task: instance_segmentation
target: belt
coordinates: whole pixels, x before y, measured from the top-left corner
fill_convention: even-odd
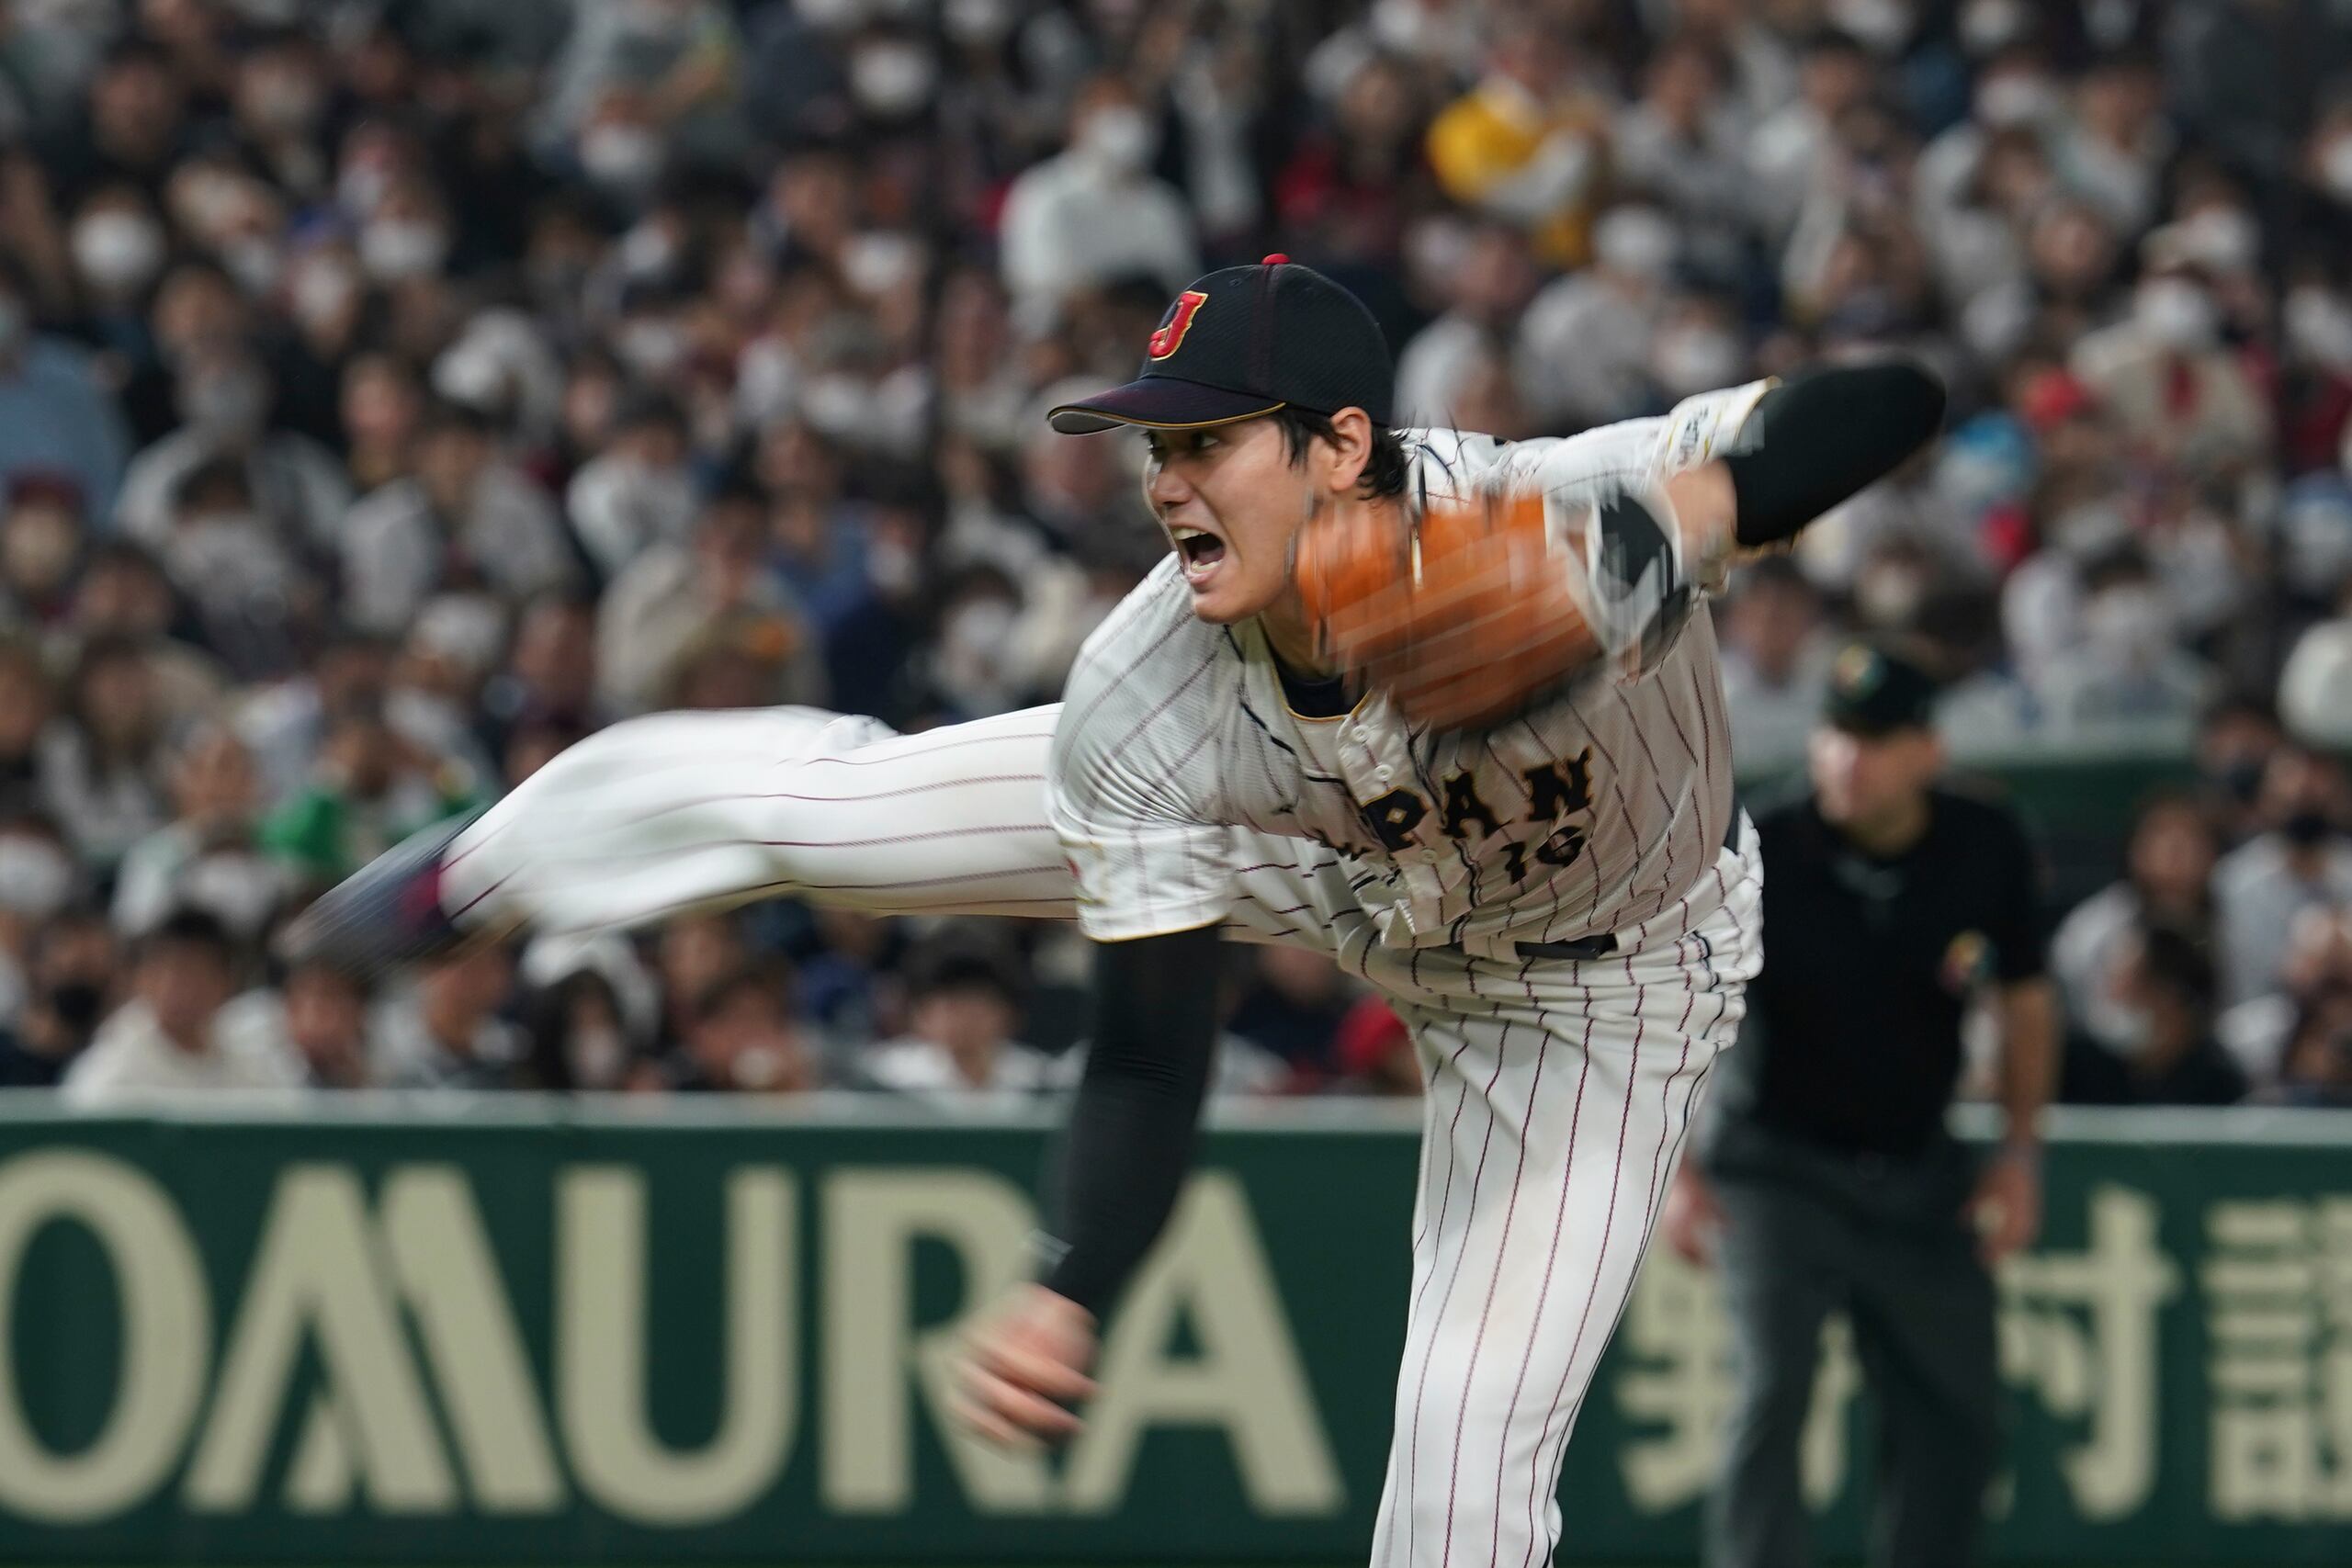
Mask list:
[[[1587,962],[1608,956],[1620,951],[1616,934],[1611,932],[1569,942],[1518,942],[1514,945],[1520,956],[1526,959],[1553,959],[1575,962]]]
[[[1568,942],[1516,942],[1516,950],[1521,958],[1563,960],[1572,962],[1587,962],[1612,955],[1621,950],[1616,933],[1611,932]],[[1742,818],[1736,801],[1724,841],[1724,847],[1736,852]]]

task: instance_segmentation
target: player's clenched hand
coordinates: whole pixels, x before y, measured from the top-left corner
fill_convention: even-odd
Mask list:
[[[1692,1165],[1682,1165],[1671,1187],[1661,1222],[1666,1239],[1675,1253],[1691,1264],[1704,1266],[1711,1260],[1714,1241],[1723,1225],[1724,1214],[1710,1185]]]
[[[2005,1149],[1984,1167],[1968,1207],[1979,1231],[1981,1254],[1987,1264],[1994,1264],[2031,1245],[2038,1235],[2041,1216],[2042,1198],[2037,1160],[2028,1153]]]
[[[957,1372],[955,1402],[956,1417],[981,1435],[1007,1446],[1029,1447],[1043,1439],[1059,1439],[1077,1432],[1081,1423],[1064,1403],[1091,1395],[1095,1385],[1086,1372],[1095,1356],[1096,1337],[1093,1315],[1072,1302],[1039,1285],[1028,1285],[974,1333]]]

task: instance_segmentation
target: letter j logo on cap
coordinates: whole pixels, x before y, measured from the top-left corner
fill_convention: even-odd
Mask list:
[[[1178,349],[1201,309],[1207,302],[1208,295],[1196,290],[1187,290],[1181,294],[1171,306],[1166,318],[1148,341],[1148,349],[1149,358],[1156,361],[1169,357]]]

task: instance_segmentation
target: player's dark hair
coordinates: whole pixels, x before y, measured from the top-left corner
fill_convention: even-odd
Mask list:
[[[1358,486],[1363,499],[1376,500],[1400,497],[1406,492],[1410,465],[1399,433],[1374,424],[1373,432],[1372,449]],[[1337,431],[1330,417],[1286,405],[1271,416],[1283,433],[1289,460],[1294,466],[1302,461],[1312,439],[1337,440]]]

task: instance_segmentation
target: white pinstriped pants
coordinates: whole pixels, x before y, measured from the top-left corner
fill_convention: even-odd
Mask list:
[[[1761,877],[1753,829],[1745,826],[1693,892],[1704,915],[1628,953],[1585,962],[1507,962],[1451,951],[1382,947],[1338,857],[1315,843],[1237,829],[1239,896],[1227,929],[1242,941],[1296,942],[1328,952],[1386,994],[1410,1029],[1427,1077],[1409,1311],[1372,1568],[1533,1568],[1549,1561],[1562,1529],[1555,1493],[1562,1455],[1593,1371],[1628,1298],[1711,1064],[1740,1023],[1744,983],[1758,970]],[[869,719],[789,709],[658,715],[612,727],[561,754],[470,826],[453,845],[444,898],[461,918],[583,931],[785,893],[880,913],[965,913],[1074,919],[1073,878],[1045,811],[1043,784],[1056,708],[1039,708],[905,738]]]

